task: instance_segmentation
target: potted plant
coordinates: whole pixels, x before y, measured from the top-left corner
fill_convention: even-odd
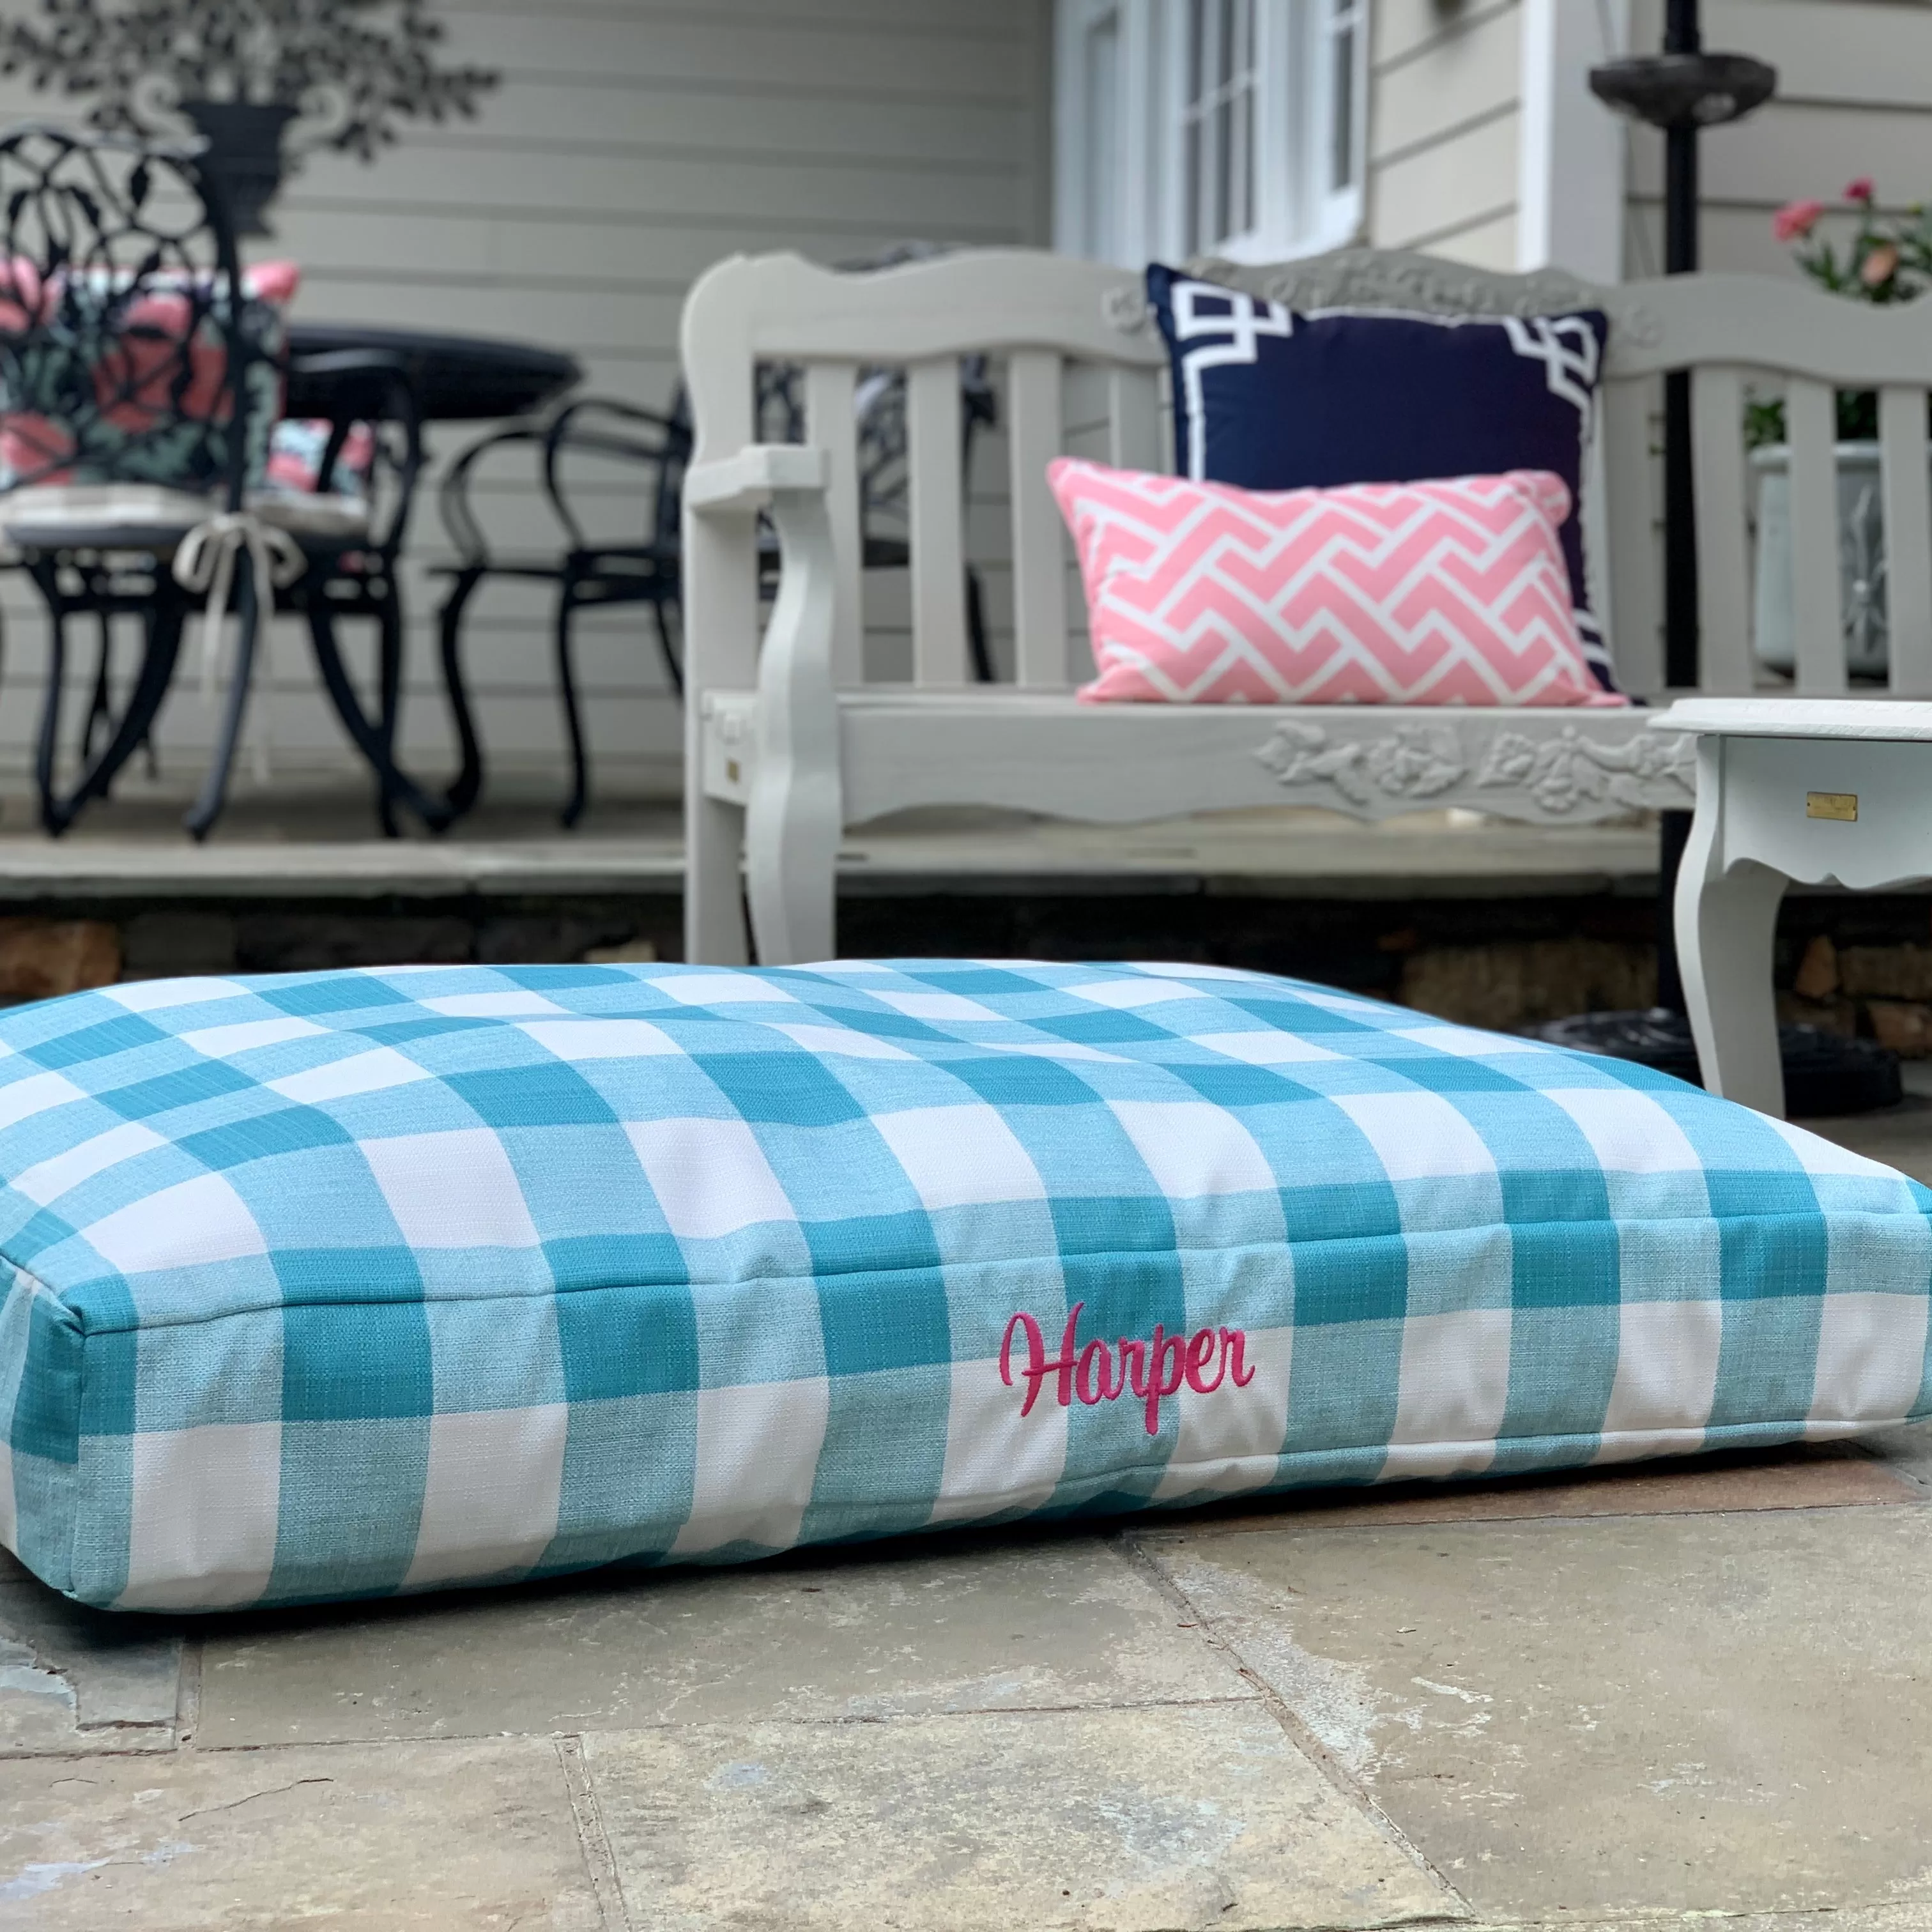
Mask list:
[[[1881,304],[1911,301],[1932,284],[1932,216],[1918,204],[1898,216],[1879,212],[1873,181],[1862,177],[1848,184],[1843,198],[1858,220],[1841,252],[1820,229],[1828,206],[1816,199],[1794,202],[1778,210],[1772,220],[1776,238],[1793,245],[1796,262],[1815,282],[1834,294]],[[1843,610],[1849,670],[1855,676],[1882,676],[1888,660],[1876,397],[1872,392],[1840,392],[1837,397],[1836,469]],[[1791,593],[1789,456],[1782,401],[1753,403],[1745,428],[1758,480],[1754,643],[1760,661],[1788,674],[1795,666],[1796,634]]]
[[[42,0],[42,18],[0,30],[0,74],[25,73],[34,86],[94,98],[88,117],[94,125],[150,132],[172,112],[183,116],[208,143],[204,164],[224,188],[238,233],[268,234],[263,215],[290,166],[290,127],[298,118],[313,130],[307,145],[331,146],[368,160],[395,138],[398,118],[470,115],[499,76],[476,67],[440,67],[436,56],[445,28],[428,14],[426,0],[129,0],[116,8],[96,0]]]

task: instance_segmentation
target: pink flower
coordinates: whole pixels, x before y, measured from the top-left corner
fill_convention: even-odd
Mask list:
[[[1773,233],[1777,240],[1786,243],[1808,236],[1825,212],[1825,204],[1816,200],[1802,200],[1789,203],[1775,212],[1772,219]]]
[[[1900,250],[1894,244],[1883,243],[1874,248],[1867,256],[1860,270],[1861,279],[1868,288],[1879,289],[1894,276],[1900,265]]]
[[[1847,185],[1844,191],[1844,197],[1846,201],[1867,205],[1870,204],[1875,198],[1875,184],[1871,177],[1862,176],[1856,178]]]

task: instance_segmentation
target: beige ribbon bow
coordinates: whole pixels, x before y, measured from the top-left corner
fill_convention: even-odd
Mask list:
[[[264,523],[251,512],[243,511],[217,514],[190,530],[177,548],[172,569],[176,583],[192,593],[208,592],[201,635],[201,678],[203,700],[212,701],[219,682],[220,628],[232,586],[236,556],[245,548],[250,559],[256,592],[265,616],[272,614],[268,591],[286,587],[304,573],[308,561],[298,544],[286,531]]]

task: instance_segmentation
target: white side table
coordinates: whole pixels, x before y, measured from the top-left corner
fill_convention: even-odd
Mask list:
[[[1676,886],[1673,920],[1687,1007],[1707,1089],[1780,1118],[1785,1106],[1772,980],[1772,947],[1778,903],[1790,881],[1877,890],[1932,877],[1932,702],[1762,698],[1697,698],[1682,700],[1651,721],[1652,727],[1697,734],[1696,815]]]

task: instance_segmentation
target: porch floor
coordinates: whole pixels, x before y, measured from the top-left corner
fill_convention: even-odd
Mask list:
[[[1114,1525],[945,1535],[721,1571],[593,1576],[538,1587],[246,1617],[120,1619],[78,1612],[10,1566],[0,1576],[0,1926],[172,1931],[327,1921],[342,1928],[814,1932],[1324,1928],[1412,1923],[1648,1929],[1723,1916],[1749,1932],[1918,1932],[1931,1924],[1932,1425],[1874,1443],[1658,1465],[1595,1475],[1304,1497]],[[1902,1108],[1822,1130],[1932,1180],[1932,1075],[1916,1066]]]
[[[288,787],[238,795],[206,844],[196,847],[180,830],[181,800],[137,791],[91,808],[64,838],[50,841],[37,829],[32,801],[18,793],[0,798],[0,900],[64,896],[347,897],[661,892],[678,885],[683,864],[680,808],[673,802],[619,799],[600,802],[574,832],[559,827],[550,793],[500,795],[442,836],[380,837],[364,787]],[[1371,826],[1316,808],[1284,807],[1124,826],[1074,825],[977,809],[909,812],[850,833],[840,856],[844,890],[894,892],[985,880],[1005,890],[1030,880],[1092,890],[1145,890],[1160,878],[1237,881],[1248,890],[1271,880],[1322,897],[1456,896],[1474,890],[1508,894],[1653,890],[1658,854],[1654,829],[1642,822],[1550,827],[1510,824],[1462,812],[1416,813]]]

